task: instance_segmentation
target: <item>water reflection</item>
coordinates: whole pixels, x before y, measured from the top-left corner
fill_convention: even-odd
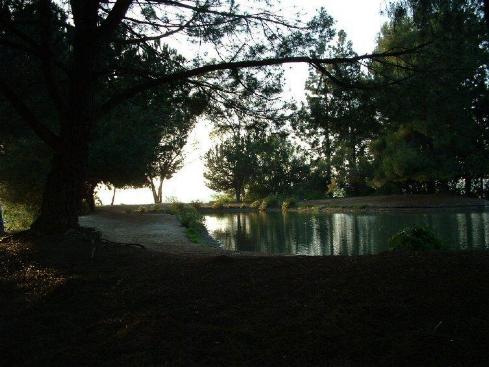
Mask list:
[[[225,248],[230,250],[247,251],[281,254],[316,255],[354,255],[373,254],[388,250],[388,240],[391,236],[407,226],[418,225],[428,226],[442,239],[447,249],[485,249],[489,243],[489,212],[454,212],[444,211],[442,212],[416,213],[396,213],[392,212],[352,214],[345,213],[323,214],[293,213],[265,213],[259,212],[206,215],[206,225],[211,235]]]

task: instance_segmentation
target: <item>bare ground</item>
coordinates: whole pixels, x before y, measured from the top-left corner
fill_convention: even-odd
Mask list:
[[[225,252],[216,248],[192,243],[187,237],[185,233],[185,228],[181,226],[178,220],[175,216],[168,214],[128,214],[115,210],[99,210],[95,213],[90,215],[80,217],[80,226],[85,227],[94,228],[102,234],[102,238],[113,242],[129,244],[141,244],[146,248],[153,251],[164,252],[169,254],[192,255],[214,255]]]

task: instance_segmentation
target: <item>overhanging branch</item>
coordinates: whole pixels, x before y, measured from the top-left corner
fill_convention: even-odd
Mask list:
[[[424,44],[413,49],[381,53],[377,53],[361,55],[350,57],[338,57],[322,59],[304,56],[277,58],[271,58],[259,60],[249,60],[211,64],[191,69],[182,70],[143,82],[122,92],[115,95],[101,106],[95,117],[99,117],[109,112],[115,107],[129,99],[147,90],[172,82],[176,82],[218,71],[245,68],[252,68],[285,64],[292,63],[306,63],[312,65],[332,65],[346,63],[354,63],[363,60],[374,60],[378,58],[393,57],[397,57],[416,52],[420,47],[424,47]]]
[[[195,6],[187,4],[172,0],[153,0],[149,2],[177,7],[190,10],[197,12],[210,14],[233,18],[242,19],[251,19],[262,22],[266,22],[293,29],[303,30],[307,30],[307,27],[290,24],[278,17],[273,18],[269,16],[265,13],[253,14],[242,14],[230,12],[215,10],[208,7],[202,6]]]
[[[114,32],[120,24],[124,18],[130,6],[133,2],[133,0],[117,0],[112,9],[108,14],[105,20],[101,24],[98,29],[98,34],[100,38],[108,39]]]

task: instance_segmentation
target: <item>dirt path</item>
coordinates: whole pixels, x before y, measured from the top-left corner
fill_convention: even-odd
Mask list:
[[[168,214],[129,214],[105,211],[98,211],[97,213],[85,216],[80,216],[80,226],[94,228],[102,233],[102,238],[111,241],[121,243],[141,244],[150,250],[172,254],[183,255],[217,255],[226,253],[225,251],[207,246],[193,243],[189,240],[185,234],[185,230],[178,221],[175,216]]]

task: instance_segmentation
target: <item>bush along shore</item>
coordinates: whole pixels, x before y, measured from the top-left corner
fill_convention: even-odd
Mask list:
[[[202,214],[198,209],[197,205],[192,205],[175,202],[170,204],[169,212],[177,217],[180,222],[186,229],[186,235],[193,243],[216,247],[220,246],[209,234],[204,223],[204,218]]]

